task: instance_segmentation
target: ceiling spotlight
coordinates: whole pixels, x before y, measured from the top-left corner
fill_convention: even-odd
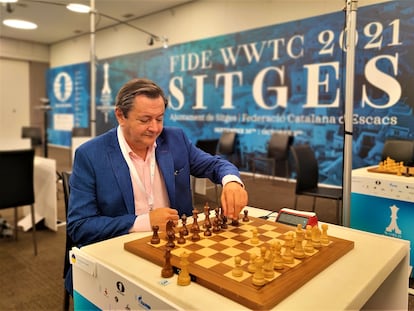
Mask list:
[[[168,48],[168,38],[164,36],[161,38],[162,45],[163,43],[163,48],[166,48],[164,49]]]
[[[152,46],[154,43],[154,38],[151,36],[149,36],[147,40],[147,44],[150,46]]]
[[[89,6],[81,4],[75,3],[70,3],[65,7],[69,10],[78,13],[89,13],[91,10]]]
[[[34,23],[27,21],[15,19],[7,19],[3,21],[3,24],[9,27],[13,28],[29,30],[38,28],[36,27],[38,26]]]
[[[0,3],[15,3],[19,0],[0,0]]]

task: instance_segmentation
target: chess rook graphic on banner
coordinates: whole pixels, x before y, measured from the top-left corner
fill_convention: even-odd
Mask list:
[[[241,170],[249,170],[247,158],[252,154],[265,154],[270,135],[275,132],[288,132],[295,136],[295,143],[308,142],[313,148],[320,164],[320,183],[342,185],[343,143],[346,51],[344,45],[345,12],[337,12],[280,24],[173,45],[166,49],[162,48],[99,60],[97,68],[96,94],[96,130],[97,135],[116,125],[113,109],[115,93],[127,81],[136,77],[147,77],[161,85],[168,95],[169,103],[165,118],[165,125],[182,127],[192,140],[219,138],[223,131],[235,131],[237,135],[238,164]],[[392,2],[362,7],[358,11],[353,122],[353,168],[378,164],[385,138],[392,136],[412,139],[414,123],[412,119],[414,57],[410,57],[414,52],[414,14],[410,1],[392,1]],[[54,97],[52,114],[74,113],[74,124],[88,119],[89,109],[82,101],[88,96],[81,87],[87,88],[88,63],[51,69],[48,76],[51,81],[61,72],[66,72],[73,78],[75,94],[66,102]],[[67,145],[66,135],[51,123],[50,144]],[[79,71],[84,75],[82,87],[75,83],[80,80]],[[69,105],[66,112],[61,111],[61,105]]]

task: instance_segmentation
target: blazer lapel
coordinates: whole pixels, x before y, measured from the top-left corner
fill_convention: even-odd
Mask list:
[[[116,131],[114,131],[114,135],[111,135],[111,140],[108,145],[108,152],[111,165],[119,186],[119,190],[123,197],[128,213],[133,214],[135,213],[134,198],[131,179],[129,169],[118,144],[117,138]]]
[[[176,200],[175,193],[175,185],[174,166],[173,159],[168,148],[167,144],[164,144],[164,139],[160,137],[157,141],[156,156],[158,166],[163,176],[164,180],[167,190],[170,201],[170,206],[174,208]]]

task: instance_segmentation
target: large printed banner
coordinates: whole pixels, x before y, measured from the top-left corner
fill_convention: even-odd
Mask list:
[[[321,182],[336,185],[342,184],[343,141],[344,124],[346,65],[346,50],[344,26],[346,22],[345,12],[339,12],[197,41],[99,61],[97,73],[96,124],[98,134],[116,125],[113,110],[117,90],[128,80],[137,77],[146,77],[154,80],[165,89],[169,97],[169,106],[166,113],[165,125],[182,127],[192,140],[219,138],[223,131],[237,131],[240,170],[249,170],[247,158],[252,154],[265,153],[270,135],[278,130],[295,134],[295,143],[307,142],[315,149],[320,165]],[[355,63],[353,133],[353,168],[379,163],[384,140],[388,137],[413,138],[414,123],[412,113],[414,57],[414,11],[410,1],[395,1],[361,8],[357,12],[357,42]],[[73,66],[51,69],[49,80],[53,82],[58,74],[74,72]],[[76,108],[83,107],[85,117],[89,112],[85,105],[72,102],[74,119],[80,115]],[[49,138],[51,143],[67,145],[67,141],[55,135]],[[87,77],[87,64],[81,64],[82,70]],[[51,130],[59,131],[53,123]],[[86,88],[86,82],[78,88]],[[73,76],[74,82],[79,77]],[[60,112],[53,110],[53,115]]]

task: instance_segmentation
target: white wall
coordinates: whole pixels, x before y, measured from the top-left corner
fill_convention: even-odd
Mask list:
[[[29,67],[28,62],[16,60],[0,59],[0,142],[0,148],[4,149],[14,146],[18,147],[17,143],[20,141],[22,125],[29,125],[30,118],[29,103]]]
[[[199,0],[182,6],[140,19],[131,24],[161,36],[167,36],[171,45],[242,31],[309,17],[335,12],[342,11],[345,6],[345,0],[223,0]],[[150,47],[146,43],[147,35],[127,26],[121,25],[95,34],[96,56],[98,60],[116,56],[139,52],[150,49],[159,48],[161,44],[157,43]],[[55,67],[77,63],[88,62],[90,58],[90,36],[84,36],[68,41],[53,45],[50,52],[50,61],[51,67]],[[358,0],[358,7],[377,3],[386,2],[386,0]]]

